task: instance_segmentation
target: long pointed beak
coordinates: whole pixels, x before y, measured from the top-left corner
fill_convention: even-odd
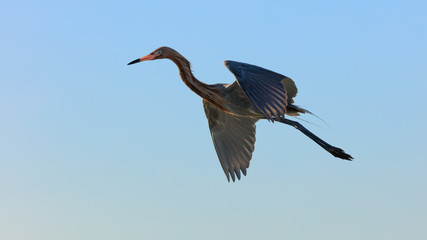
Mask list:
[[[137,63],[144,61],[150,60],[154,60],[155,58],[155,54],[149,54],[145,56],[134,60],[134,61],[129,62],[127,65],[129,65]]]

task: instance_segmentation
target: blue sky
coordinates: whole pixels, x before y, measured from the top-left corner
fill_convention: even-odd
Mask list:
[[[354,2],[332,1],[287,3],[283,1],[218,1],[206,3],[199,1],[133,1],[129,2],[81,1],[5,1],[0,4],[0,144],[0,239],[257,239],[426,239],[427,204],[426,112],[427,70],[427,5],[425,1],[370,1]],[[326,121],[330,127],[311,117],[303,118],[318,125],[302,123],[326,141],[344,149],[356,158],[352,163],[334,158],[295,129],[278,123],[258,122],[256,148],[247,176],[237,183],[227,183],[215,153],[200,99],[183,84],[173,63],[165,60],[126,66],[129,61],[147,54],[159,46],[170,46],[188,58],[197,77],[207,83],[231,83],[234,77],[222,64],[223,60],[235,60],[255,64],[292,77],[300,90],[295,102],[312,111]]]

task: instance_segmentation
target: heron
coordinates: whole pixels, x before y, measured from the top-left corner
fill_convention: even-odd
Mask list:
[[[290,78],[267,69],[250,64],[227,60],[223,62],[237,80],[230,84],[207,84],[200,81],[193,75],[189,61],[175,50],[169,47],[159,47],[149,54],[128,63],[128,65],[151,60],[168,59],[175,63],[178,68],[181,79],[189,88],[203,99],[203,106],[216,152],[223,170],[229,182],[241,178],[241,173],[246,176],[254,148],[257,121],[263,119],[273,122],[278,122],[292,126],[307,136],[335,157],[350,161],[354,158],[341,149],[331,145],[321,139],[304,127],[301,123],[287,118],[286,116],[297,116],[311,112],[294,104],[294,99],[298,91],[294,81]]]

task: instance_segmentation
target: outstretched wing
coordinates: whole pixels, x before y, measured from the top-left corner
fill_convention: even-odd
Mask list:
[[[256,123],[257,119],[246,118],[244,117],[239,117],[223,112],[207,101],[203,100],[203,104],[206,116],[207,117],[211,134],[216,151],[222,167],[227,178],[230,182],[230,174],[234,183],[235,180],[235,174],[239,180],[241,176],[240,171],[245,175],[254,150]]]
[[[274,120],[284,116],[287,105],[287,93],[285,88],[284,81],[287,77],[269,70],[253,65],[232,61],[224,61],[225,66],[235,75],[237,81],[247,96],[259,112],[263,114],[268,120],[274,121]]]

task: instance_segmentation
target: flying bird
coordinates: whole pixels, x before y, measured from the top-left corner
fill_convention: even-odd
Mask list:
[[[286,116],[296,116],[311,112],[295,105],[293,99],[297,94],[297,87],[292,79],[280,74],[254,65],[233,61],[224,61],[224,65],[234,74],[236,81],[230,84],[207,84],[200,81],[193,75],[189,61],[174,49],[167,47],[160,47],[147,55],[132,61],[128,65],[150,60],[169,59],[177,65],[181,79],[188,87],[203,99],[203,105],[208,122],[213,142],[222,167],[228,181],[235,181],[236,177],[240,180],[241,174],[246,175],[254,148],[256,128],[255,123],[261,119],[266,119],[272,122],[277,121],[294,127],[307,136],[335,157],[351,161],[352,157],[341,149],[327,143],[308,130],[301,123],[286,118]]]

